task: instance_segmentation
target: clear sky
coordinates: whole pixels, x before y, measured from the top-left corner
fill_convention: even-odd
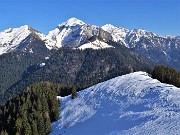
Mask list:
[[[53,30],[57,25],[63,22],[72,17],[75,17],[85,22],[86,23],[101,26],[108,23],[118,26],[130,29],[144,29],[155,33],[161,35],[173,35],[180,36],[180,0],[0,0],[0,31],[10,28],[19,27],[26,24],[46,34],[47,34],[49,30]]]

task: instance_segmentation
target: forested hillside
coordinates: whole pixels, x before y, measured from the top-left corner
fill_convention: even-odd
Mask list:
[[[37,40],[33,42],[32,43],[34,47],[34,48],[31,53],[27,52],[20,51],[8,53],[6,54],[0,55],[0,97],[4,92],[4,91],[8,89],[10,86],[19,81],[27,77],[28,74],[26,73],[30,73],[38,69],[39,67],[36,65],[45,61],[45,56],[49,55],[48,54],[48,50],[45,47],[43,42],[38,40]],[[29,70],[29,68],[30,66],[31,68],[31,70]],[[33,67],[34,70],[32,70]]]
[[[11,86],[8,90],[4,92],[3,96],[0,97],[1,101],[4,101],[14,96],[22,91],[27,85],[42,81],[48,81],[63,84],[74,84],[81,89],[98,83],[112,78],[117,76],[140,70],[146,71],[152,68],[151,62],[144,58],[140,55],[135,52],[124,47],[120,47],[116,48],[102,49],[97,50],[89,49],[83,50],[67,48],[63,48],[59,49],[56,53],[52,55],[48,61],[46,61],[46,65],[42,68]]]
[[[24,91],[24,92],[7,102],[5,106],[1,106],[0,109],[0,135],[8,135],[6,134],[13,135],[43,135],[47,134],[52,131],[51,130],[51,123],[59,118],[59,114],[58,114],[60,106],[58,99],[57,101],[57,96],[59,95],[63,96],[68,95],[72,93],[72,98],[75,98],[77,89],[75,86],[71,85],[67,86],[63,85],[55,84],[47,82],[39,82],[41,83],[36,83],[27,87]]]

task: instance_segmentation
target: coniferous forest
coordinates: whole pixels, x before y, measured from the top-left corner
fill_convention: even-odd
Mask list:
[[[58,120],[59,116],[59,113],[60,103],[57,97],[59,95],[63,96],[72,94],[72,99],[76,97],[77,96],[76,87],[72,85],[71,86],[67,86],[63,85],[53,84],[49,82],[39,82],[41,83],[36,83],[27,87],[23,93],[19,95],[7,102],[5,106],[1,106],[0,109],[0,135],[43,135],[47,134],[52,131],[51,130],[51,122]]]
[[[3,71],[2,70],[3,74],[7,74],[11,73],[10,81],[5,81],[8,76],[6,76],[5,80],[2,79],[3,86],[0,90],[0,104],[2,104],[10,98],[12,98],[23,91],[28,85],[38,82],[44,81],[48,81],[61,84],[73,84],[82,89],[104,81],[112,78],[118,76],[132,72],[139,71],[139,70],[144,71],[151,70],[152,66],[151,62],[146,59],[141,55],[137,53],[133,50],[128,49],[122,46],[118,46],[120,47],[114,48],[103,49],[97,50],[89,49],[83,50],[68,48],[62,48],[52,55],[48,60],[44,60],[42,55],[40,56],[32,54],[37,57],[30,58],[31,55],[27,55],[27,58],[23,59],[20,57],[22,61],[15,63],[14,61],[14,65],[10,64],[5,64],[3,68],[6,68],[8,70]],[[37,65],[41,61],[47,64],[42,68],[38,68]],[[12,54],[11,57],[7,57],[4,61],[8,58],[11,60],[13,56],[18,59],[19,55],[17,56]],[[26,64],[27,62],[30,63],[28,68]],[[12,73],[10,72],[15,71]]]
[[[155,66],[152,73],[152,77],[159,80],[160,82],[174,85],[175,86],[180,87],[180,72],[179,72],[172,68],[165,66],[161,65],[159,66]]]

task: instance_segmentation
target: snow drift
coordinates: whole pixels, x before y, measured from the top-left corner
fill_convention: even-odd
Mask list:
[[[52,135],[56,134],[67,135],[144,135],[171,134],[176,135],[180,134],[180,89],[168,84],[163,84],[156,80],[149,77],[147,73],[143,72],[136,72],[130,74],[118,77],[96,85],[86,89],[78,93],[78,98],[72,100],[70,96],[62,98],[60,98],[61,104],[60,119],[52,124],[53,130],[50,134]]]

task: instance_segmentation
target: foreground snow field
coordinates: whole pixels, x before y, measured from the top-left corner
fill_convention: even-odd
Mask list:
[[[52,124],[53,131],[49,134],[54,135],[158,135],[180,135],[180,89],[175,87],[171,85],[163,84],[156,80],[149,77],[147,73],[143,72],[136,72],[130,74],[114,78],[105,82],[97,84],[78,93],[78,98],[72,100],[70,96],[62,98],[60,98],[61,104],[60,119]]]

